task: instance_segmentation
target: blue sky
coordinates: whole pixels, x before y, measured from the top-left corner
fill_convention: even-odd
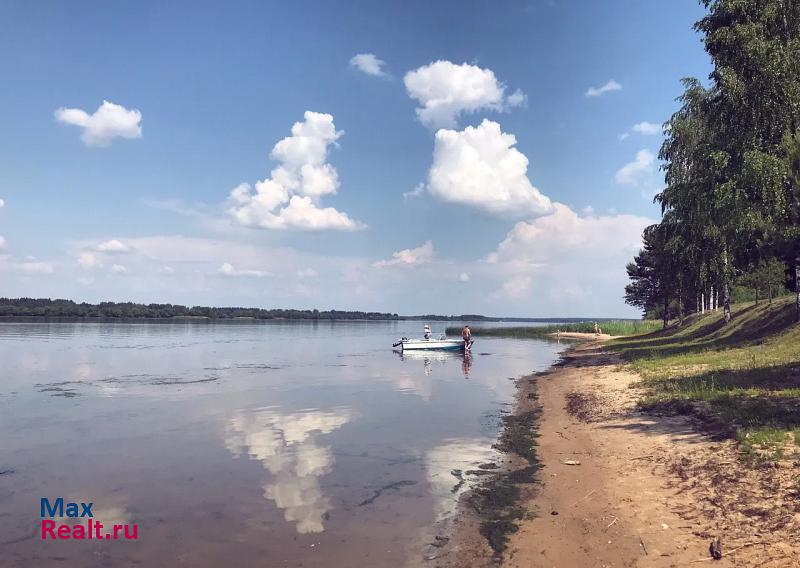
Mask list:
[[[0,200],[0,295],[229,305],[534,316],[630,316],[636,313],[623,304],[624,263],[635,254],[641,228],[659,217],[651,197],[661,186],[656,157],[662,138],[658,127],[675,110],[681,76],[707,77],[711,66],[692,25],[703,13],[695,0],[610,2],[531,0],[502,2],[170,2],[5,2],[0,7]]]

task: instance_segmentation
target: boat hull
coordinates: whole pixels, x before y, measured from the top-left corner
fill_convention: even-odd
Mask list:
[[[404,351],[409,350],[425,350],[448,351],[463,351],[465,348],[465,344],[463,340],[457,340],[453,339],[449,340],[438,340],[432,339],[428,340],[422,339],[416,339],[414,340],[405,340],[400,342],[400,346]]]

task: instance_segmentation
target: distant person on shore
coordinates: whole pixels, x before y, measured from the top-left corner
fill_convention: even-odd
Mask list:
[[[432,334],[430,325],[426,324],[424,327],[424,339],[428,340],[429,339],[430,339]]]
[[[462,337],[465,343],[465,349],[469,350],[471,346],[472,342],[472,336],[471,331],[468,325],[465,325],[462,331]]]
[[[594,330],[595,336],[599,336],[600,332],[600,329],[598,324],[595,320],[594,325]]]

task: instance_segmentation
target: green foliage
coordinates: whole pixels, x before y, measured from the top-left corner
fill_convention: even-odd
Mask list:
[[[647,227],[643,235],[643,248],[633,261],[627,265],[626,269],[631,282],[625,289],[625,301],[630,305],[641,308],[646,315],[658,314],[663,319],[663,326],[667,327],[671,315],[682,317],[684,296],[687,289],[683,286],[684,276],[680,260],[681,239],[670,231],[671,227],[667,222]],[[673,305],[673,298],[678,302]]]
[[[792,267],[800,263],[800,76],[800,3],[793,0],[700,0],[709,13],[696,24],[714,65],[708,87],[696,79],[685,79],[681,107],[666,124],[667,136],[661,150],[666,186],[656,197],[662,208],[662,239],[651,240],[629,270],[632,281],[625,299],[652,313],[654,304],[664,303],[663,314],[668,318],[670,301],[662,285],[637,288],[641,256],[647,253],[649,266],[673,266],[678,286],[669,288],[669,295],[678,299],[679,312],[693,295],[696,309],[701,298],[711,296],[711,287],[722,292],[726,323],[729,319],[730,290],[734,280],[739,275],[739,284],[771,297],[777,290],[777,261]],[[800,320],[800,292],[798,288],[796,315]]]
[[[772,300],[772,298],[786,293],[784,286],[784,264],[776,258],[770,258],[759,263],[749,271],[742,274],[737,280],[739,291],[735,287],[733,295],[734,301],[752,300],[756,302],[760,299]],[[744,293],[741,288],[750,289],[751,293]]]

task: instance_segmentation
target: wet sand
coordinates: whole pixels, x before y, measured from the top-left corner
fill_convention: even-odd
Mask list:
[[[468,566],[546,567],[561,566],[687,566],[710,561],[716,566],[796,566],[797,542],[783,518],[754,522],[748,511],[774,501],[767,480],[748,477],[771,474],[747,471],[738,461],[733,441],[715,439],[688,418],[644,415],[635,410],[637,375],[620,368],[617,356],[604,350],[602,342],[591,341],[566,351],[563,360],[545,373],[520,379],[516,413],[540,409],[537,455],[542,464],[538,483],[521,485],[524,516],[502,555],[495,555],[481,534],[482,515],[463,502],[449,545],[432,564],[441,567]],[[714,562],[708,552],[711,539],[721,536],[726,557]],[[513,456],[505,466],[513,467]]]

